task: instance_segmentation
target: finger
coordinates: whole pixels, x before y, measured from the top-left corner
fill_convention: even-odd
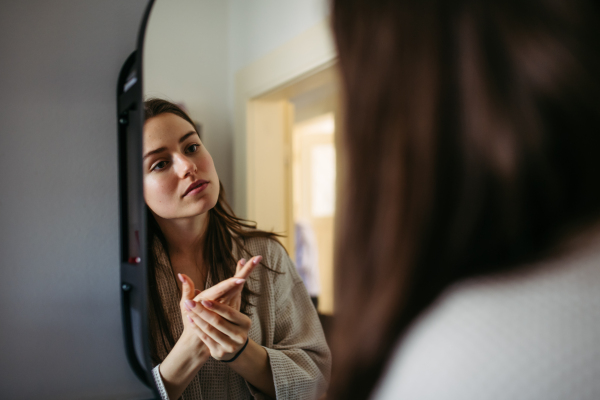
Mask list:
[[[245,264],[247,259],[243,258],[239,260],[236,266],[236,276],[238,273]]]
[[[224,296],[233,289],[237,289],[239,287],[244,285],[245,279],[241,279],[237,277],[233,277],[225,280],[210,288],[205,290],[196,296],[195,300],[199,301],[200,299],[215,300],[220,298]]]
[[[192,280],[187,276],[187,275],[179,273],[178,277],[182,284],[182,300],[193,299],[195,291],[194,284]]]
[[[202,300],[201,304],[204,310],[200,309],[199,316],[216,327],[220,329],[225,333],[230,334],[240,333],[238,327],[246,330],[250,330],[251,323],[251,319],[236,309],[227,305],[212,301]],[[219,328],[222,324],[223,329]],[[220,320],[216,318],[220,316]]]
[[[198,317],[203,321],[199,322],[194,318],[194,322],[201,327],[206,327],[207,324],[233,339],[237,342],[241,341],[244,333],[248,331],[250,326],[244,319],[246,316],[224,305],[214,302],[203,301],[206,303],[212,303],[211,308],[215,308],[215,304],[221,307],[221,313],[227,316],[225,317],[218,314],[207,309],[200,304],[195,307],[190,309],[188,313],[191,317]],[[228,320],[227,317],[233,319],[235,322]]]
[[[198,289],[194,289],[196,290],[194,292],[195,296],[201,293],[202,292]]]
[[[193,320],[188,313],[185,313],[184,323],[189,325],[192,329],[197,330],[199,330],[198,326],[195,324]]]
[[[214,340],[208,335],[199,328],[197,327],[199,333],[199,337],[208,348],[210,352],[211,356],[217,360],[223,359],[225,353],[222,346]]]
[[[239,346],[241,341],[241,336],[239,335],[230,336],[219,329],[193,313],[188,313],[189,317],[193,320],[194,324],[198,327],[207,335],[213,340],[227,353],[231,353],[235,350],[236,346]]]
[[[208,335],[197,326],[191,318],[192,317],[188,317],[191,322],[189,323],[194,326],[193,327],[194,331],[202,341],[208,348],[211,354],[212,355],[216,354],[220,348],[220,345],[216,342]]]
[[[230,290],[223,295],[217,298],[213,299],[205,299],[213,301],[212,300],[232,306],[233,302],[237,299],[241,299],[241,296],[244,286],[243,284],[239,284],[234,288]],[[204,298],[201,299],[204,300]]]
[[[188,312],[184,312],[184,323],[206,344],[206,338],[209,338],[207,334],[203,331],[200,328],[194,321],[192,317]],[[211,339],[209,344],[213,345],[216,343]]]
[[[259,255],[252,258],[242,266],[239,270],[239,272],[236,268],[236,273],[235,277],[240,278],[246,279],[251,273],[254,269],[262,260],[262,256]]]

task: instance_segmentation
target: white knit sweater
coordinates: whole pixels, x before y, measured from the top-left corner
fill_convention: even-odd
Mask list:
[[[452,287],[414,324],[405,341],[398,346],[372,400],[402,400],[562,400],[566,399],[593,400],[600,399],[600,235],[596,232],[561,255],[511,273],[505,273],[466,281]]]

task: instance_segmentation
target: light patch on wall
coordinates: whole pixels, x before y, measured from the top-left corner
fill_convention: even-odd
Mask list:
[[[324,118],[320,118],[315,121],[308,124],[303,127],[303,134],[333,134],[335,130],[335,122],[333,114],[327,114]]]
[[[312,213],[313,217],[326,217],[333,216],[335,209],[335,201],[336,155],[334,146],[331,144],[316,145],[311,151],[311,155],[312,193]]]

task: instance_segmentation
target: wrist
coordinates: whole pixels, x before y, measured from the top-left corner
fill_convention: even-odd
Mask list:
[[[194,334],[188,332],[184,331],[167,356],[161,364],[160,371],[164,376],[165,373],[172,376],[177,375],[184,376],[197,373],[208,359],[210,355],[209,351],[201,340]]]
[[[170,398],[179,398],[189,383],[207,361],[210,355],[210,353],[205,345],[195,334],[184,329],[184,331],[167,356],[162,362],[159,367],[159,371],[164,386]]]
[[[268,352],[264,347],[250,339],[244,351],[240,353],[239,357],[234,361],[227,365],[246,380],[263,393],[273,398],[277,397],[276,396],[274,381]]]
[[[198,360],[203,364],[207,361],[210,356],[210,351],[201,339],[194,332],[184,329],[183,333],[178,341],[175,346],[180,345],[181,349],[190,356],[190,358]]]
[[[248,337],[245,343],[242,347],[231,359],[225,360],[221,360],[222,362],[229,363],[234,362],[246,348],[249,342],[249,337]]]

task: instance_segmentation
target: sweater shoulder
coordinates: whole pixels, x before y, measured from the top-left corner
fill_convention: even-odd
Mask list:
[[[244,247],[245,245],[248,254],[244,254],[247,259],[259,255],[263,257],[263,263],[271,269],[277,272],[283,273],[288,272],[289,266],[291,262],[290,258],[286,250],[278,240],[266,237],[249,237],[244,239]]]

